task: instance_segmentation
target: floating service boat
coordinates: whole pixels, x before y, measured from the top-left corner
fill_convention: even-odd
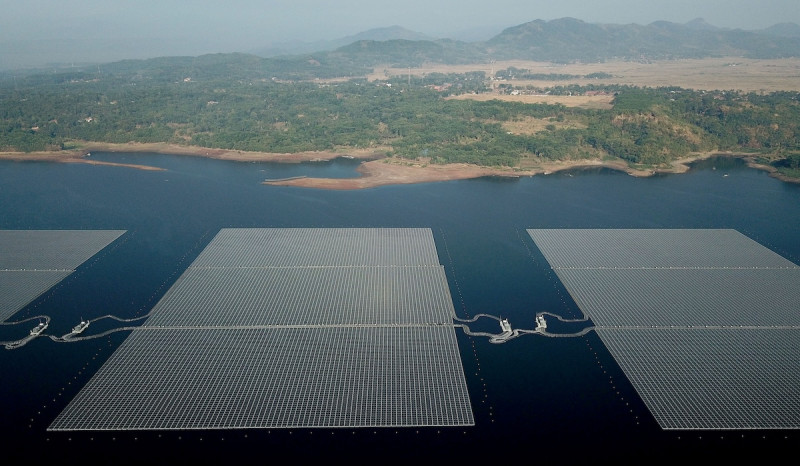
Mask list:
[[[503,333],[510,333],[512,330],[511,326],[507,319],[502,319],[500,322],[501,329]]]
[[[82,333],[89,325],[90,323],[91,322],[82,320],[79,324],[72,328],[71,334],[78,334]]]
[[[536,327],[535,331],[543,332],[546,331],[547,325],[545,319],[543,315],[539,315],[537,316],[536,317]]]
[[[30,335],[33,336],[37,336],[39,335],[47,328],[49,324],[46,322],[40,322],[39,324],[30,331]]]

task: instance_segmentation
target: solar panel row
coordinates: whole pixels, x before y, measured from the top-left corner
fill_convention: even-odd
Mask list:
[[[321,324],[330,325],[440,323],[452,322],[453,309],[442,267],[371,267],[310,267],[233,269],[227,268],[190,268],[158,303],[145,326],[168,326],[191,325],[213,326],[248,325],[252,326]]]
[[[320,329],[264,329],[136,330],[71,403],[72,411],[68,410],[50,426],[51,430],[205,429],[323,427],[432,426],[474,424],[467,393],[461,387],[465,383],[453,329],[444,327],[356,328],[341,327]]]

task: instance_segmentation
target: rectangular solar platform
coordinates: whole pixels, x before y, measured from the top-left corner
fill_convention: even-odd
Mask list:
[[[734,230],[527,230],[579,307],[596,326],[596,331],[663,429],[800,429],[800,349],[800,267]]]
[[[134,332],[50,426],[48,430],[128,430],[344,427],[459,426],[475,425],[451,318],[455,315],[444,272],[439,262],[432,234],[429,229],[226,229],[221,231],[159,302],[145,324]]]
[[[0,230],[0,321],[5,320],[72,273],[80,265],[122,235],[125,231],[119,230]]]

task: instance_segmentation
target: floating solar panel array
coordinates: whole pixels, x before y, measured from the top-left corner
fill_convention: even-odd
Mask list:
[[[475,425],[451,318],[455,313],[430,229],[226,229],[221,231],[159,302],[142,328],[136,329],[52,424],[49,430],[101,430],[442,426]]]
[[[800,267],[734,230],[528,230],[530,235],[584,313],[596,324],[596,331],[663,429],[800,429]]]
[[[123,234],[123,230],[0,230],[0,321],[5,320],[40,295],[72,273],[77,267]]]

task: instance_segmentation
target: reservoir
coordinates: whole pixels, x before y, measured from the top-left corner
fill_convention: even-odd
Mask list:
[[[173,155],[92,153],[92,159],[159,166],[165,171],[148,171],[112,166],[0,161],[0,230],[128,230],[122,237],[8,320],[47,315],[52,319],[45,333],[61,337],[82,321],[111,313],[127,319],[146,315],[222,228],[431,228],[458,317],[467,318],[484,313],[506,318],[514,328],[534,329],[536,312],[551,312],[572,320],[582,315],[526,232],[530,229],[588,228],[735,229],[798,265],[800,256],[800,186],[778,181],[736,159],[718,158],[698,162],[688,173],[639,178],[606,169],[578,170],[518,179],[487,178],[340,191],[261,185],[265,179],[356,176],[357,161],[344,159],[306,164],[239,163]],[[389,458],[500,459],[505,451],[552,461],[585,463],[597,459],[685,458],[708,453],[720,458],[763,449],[788,452],[797,442],[797,431],[662,431],[594,331],[577,338],[544,338],[529,334],[500,345],[455,331],[476,426],[453,428],[244,430],[164,432],[47,432],[47,427],[130,333],[125,331],[86,341],[59,343],[40,337],[13,351],[0,350],[0,435],[7,455],[59,459],[80,452],[82,459],[144,458],[264,462],[278,449],[299,459],[346,457],[363,460]],[[0,341],[22,338],[34,324],[0,326]],[[84,334],[98,334],[122,325],[106,319],[92,324]],[[547,321],[553,331],[572,331],[566,325]],[[495,322],[482,330],[499,333]]]

